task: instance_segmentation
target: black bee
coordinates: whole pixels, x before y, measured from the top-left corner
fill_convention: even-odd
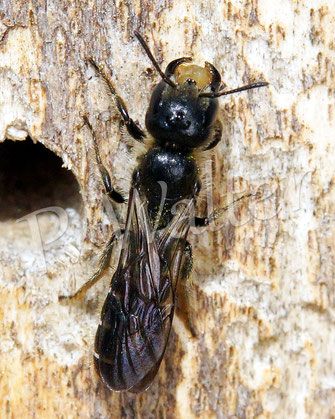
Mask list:
[[[196,149],[209,150],[217,145],[222,135],[222,126],[217,117],[219,108],[218,97],[267,85],[263,82],[251,84],[229,91],[220,91],[221,81],[220,74],[212,64],[206,62],[204,67],[189,64],[192,58],[183,57],[169,62],[164,74],[140,34],[134,33],[162,79],[154,88],[145,120],[146,129],[153,138],[153,145],[141,156],[133,173],[129,198],[128,211],[121,252],[117,268],[112,278],[109,292],[103,306],[95,340],[94,362],[96,371],[103,382],[110,389],[116,391],[142,392],[150,386],[158,370],[166,349],[174,313],[177,284],[183,284],[191,272],[192,262],[191,245],[186,241],[191,222],[196,226],[205,226],[215,219],[220,210],[206,218],[194,217],[193,211],[201,186],[198,173],[198,168],[194,153]],[[129,116],[125,105],[107,78],[91,59],[91,64],[108,85],[129,133],[137,141],[142,142],[146,134]],[[103,252],[98,270],[83,287],[72,296],[60,296],[61,299],[79,297],[98,280],[108,267],[116,233],[114,233]],[[97,161],[106,192],[115,202],[124,202],[123,197],[112,188],[110,178],[101,160],[95,135],[86,117],[85,121],[93,135]]]

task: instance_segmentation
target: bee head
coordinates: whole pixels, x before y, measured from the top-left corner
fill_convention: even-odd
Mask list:
[[[221,76],[214,66],[206,61],[204,68],[190,63],[193,59],[186,57],[176,59],[169,63],[164,74],[141,35],[135,31],[135,35],[141,44],[155,68],[160,74],[162,79],[153,90],[146,116],[146,126],[148,131],[154,138],[157,143],[167,148],[172,147],[186,150],[190,150],[203,146],[211,137],[219,108],[218,97],[232,94],[251,89],[268,86],[268,82],[259,82],[250,84],[228,91],[220,90]]]
[[[218,106],[217,98],[202,97],[201,93],[218,93],[221,81],[220,75],[213,65],[206,63],[204,67],[192,64],[190,58],[185,57],[174,60],[168,65],[164,74],[165,78],[154,88],[146,116],[146,126],[149,132],[158,143],[166,145],[171,143],[180,148],[191,149],[204,145],[208,140],[212,132],[214,124],[217,118]]]

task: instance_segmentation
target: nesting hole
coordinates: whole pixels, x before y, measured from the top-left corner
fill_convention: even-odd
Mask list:
[[[13,141],[7,140],[0,144],[0,222],[15,220],[32,212],[50,206],[58,206],[64,208],[72,208],[80,213],[81,202],[82,202],[79,191],[79,186],[75,177],[72,172],[62,167],[62,159],[46,148],[41,143],[34,144],[30,138],[24,141]]]

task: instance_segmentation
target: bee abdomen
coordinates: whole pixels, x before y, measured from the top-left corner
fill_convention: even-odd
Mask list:
[[[165,349],[166,337],[162,332],[168,326],[169,318],[162,318],[162,310],[153,303],[145,303],[139,298],[134,302],[129,312],[120,309],[121,305],[119,299],[111,292],[105,302],[102,312],[101,322],[98,327],[95,340],[94,364],[96,371],[107,387],[115,391],[125,391],[140,383],[150,372],[154,366],[159,367]]]

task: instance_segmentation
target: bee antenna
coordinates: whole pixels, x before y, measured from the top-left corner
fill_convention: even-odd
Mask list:
[[[165,75],[159,66],[157,62],[153,56],[147,44],[141,35],[136,31],[134,33],[143,48],[151,61],[153,65],[159,73],[163,80],[172,87],[174,88],[176,87],[175,83],[171,82],[173,81]]]
[[[266,82],[257,82],[259,83],[255,83],[244,86],[231,90],[227,91],[223,91],[215,93],[201,93],[200,92],[199,97],[216,98],[218,97],[232,94],[251,89],[267,86],[270,84]]]

